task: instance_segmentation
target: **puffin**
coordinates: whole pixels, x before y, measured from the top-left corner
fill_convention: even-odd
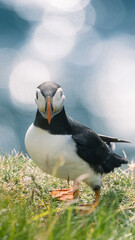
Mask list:
[[[68,116],[64,108],[65,96],[62,88],[59,84],[49,81],[43,83],[36,88],[35,101],[37,105],[37,110],[35,119],[28,129],[25,136],[25,144],[27,152],[36,165],[43,171],[55,177],[69,181],[73,181],[73,188],[69,189],[57,189],[50,192],[51,195],[59,200],[69,200],[79,198],[80,193],[79,188],[79,182],[82,181],[92,188],[95,193],[95,203],[98,203],[100,198],[100,191],[102,183],[102,175],[109,173],[123,164],[128,164],[128,159],[117,154],[112,150],[111,143],[128,143],[128,141],[103,135],[96,134],[93,130]]]

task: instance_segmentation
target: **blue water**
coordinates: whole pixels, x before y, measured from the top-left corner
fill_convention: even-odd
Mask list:
[[[133,109],[134,98],[129,100],[132,94],[132,87],[133,81],[129,81],[129,86],[125,87],[123,91],[127,88],[126,96],[121,95],[121,91],[116,91],[116,95],[113,92],[114,88],[120,88],[127,84],[126,80],[123,76],[127,75],[127,80],[134,77],[134,70],[130,67],[135,64],[135,1],[117,0],[93,0],[84,7],[74,9],[74,5],[69,8],[57,6],[53,6],[50,11],[47,6],[40,6],[37,0],[37,6],[32,4],[23,4],[21,5],[7,1],[0,1],[0,137],[0,153],[5,151],[9,152],[13,149],[25,152],[24,137],[28,126],[33,122],[36,111],[33,98],[33,103],[27,104],[27,93],[18,83],[24,79],[18,79],[24,72],[19,69],[19,77],[16,77],[15,91],[19,93],[20,87],[26,99],[25,105],[21,98],[14,96],[10,86],[11,76],[18,64],[29,59],[45,65],[52,79],[62,85],[66,96],[66,110],[70,116],[93,129],[98,133],[109,135],[128,140],[134,143],[130,145],[121,144],[115,148],[120,154],[124,148],[130,159],[134,158],[135,126],[130,120],[135,118],[134,107]],[[122,97],[127,99],[128,105],[124,104],[125,111],[116,111],[116,116],[107,113],[113,109],[114,113],[118,106],[122,109]],[[111,87],[113,99],[103,97],[107,94],[107,87],[111,94]],[[114,79],[119,75],[117,82],[110,80],[112,75],[114,71]],[[58,23],[58,27],[54,25],[53,18],[55,16]],[[118,63],[114,70],[115,59],[121,59]],[[108,79],[109,83],[104,82],[104,75]],[[125,120],[119,121],[123,113]],[[43,21],[46,29],[41,30]],[[116,96],[118,105],[113,103]],[[25,87],[28,81],[24,81]],[[31,79],[31,86],[34,82]],[[63,24],[61,18],[65,20]],[[123,75],[122,71],[127,71]],[[67,31],[63,28],[64,24]],[[51,50],[51,41],[53,42]],[[121,60],[125,62],[121,64]],[[125,56],[122,52],[125,51]],[[111,62],[114,57],[113,63]]]

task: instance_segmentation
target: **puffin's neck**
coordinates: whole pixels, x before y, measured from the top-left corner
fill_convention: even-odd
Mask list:
[[[50,124],[48,124],[48,120],[43,117],[41,113],[40,113],[38,109],[36,115],[36,117],[34,123],[35,126],[45,130],[48,130],[50,133],[55,134],[70,134],[71,132],[69,123],[68,118],[65,112],[65,110],[63,107],[62,111],[53,117]]]

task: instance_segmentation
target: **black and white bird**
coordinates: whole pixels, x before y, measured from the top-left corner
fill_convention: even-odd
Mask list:
[[[79,176],[86,175],[86,177],[82,180],[95,191],[96,199],[98,199],[100,194],[101,182],[102,174],[111,172],[122,164],[128,163],[127,159],[116,154],[112,150],[110,146],[110,142],[128,142],[119,139],[97,134],[91,129],[74,120],[66,114],[64,106],[65,97],[63,90],[60,85],[52,82],[46,82],[37,87],[36,96],[37,111],[35,120],[27,131],[25,138],[25,143],[27,151],[33,160],[42,170],[51,175],[54,175],[59,178],[75,181]]]

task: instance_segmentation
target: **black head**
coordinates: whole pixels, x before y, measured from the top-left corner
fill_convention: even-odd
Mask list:
[[[60,85],[57,84],[52,82],[44,82],[44,83],[37,87],[36,94],[36,99],[35,99],[38,109],[42,115],[45,119],[48,119],[48,123],[50,124],[52,118],[57,114],[63,109],[64,103],[65,98],[64,93]]]
[[[58,89],[58,88],[62,87],[56,83],[52,82],[48,81],[50,82],[45,82],[38,86],[37,88],[41,89],[40,90],[40,91],[45,98],[48,96],[52,97],[52,99]]]

